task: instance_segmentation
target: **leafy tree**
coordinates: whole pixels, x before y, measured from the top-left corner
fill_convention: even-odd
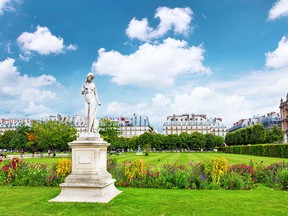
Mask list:
[[[205,134],[206,139],[206,143],[205,148],[207,149],[211,149],[215,147],[216,143],[215,144],[216,138],[216,136],[212,134]]]
[[[3,145],[1,140],[2,138],[2,134],[0,134],[0,148],[3,148]]]
[[[140,145],[142,149],[143,148],[145,147],[143,146],[149,144],[151,148],[151,142],[152,142],[154,138],[152,133],[146,132],[142,134],[137,138],[137,145]]]
[[[193,144],[189,147],[192,149],[199,149],[204,148],[206,143],[206,139],[204,135],[198,132],[193,132],[195,133],[192,133],[190,137],[190,141],[189,144]]]
[[[266,139],[266,133],[263,125],[261,124],[257,124],[252,127],[251,136],[251,140],[252,144],[265,143]]]
[[[216,136],[214,137],[215,141],[215,146],[223,147],[224,145],[224,138],[220,136]]]
[[[12,149],[14,148],[11,144],[12,139],[17,135],[17,132],[14,130],[7,130],[9,131],[5,131],[3,135],[1,137],[1,144],[3,148],[8,149]]]
[[[128,139],[128,147],[129,149],[136,150],[138,146],[137,145],[137,141],[138,137],[134,136],[134,137]]]
[[[189,148],[189,140],[191,135],[185,132],[182,132],[179,136],[179,137],[181,141],[180,148],[187,149]]]
[[[27,142],[29,141],[27,136],[26,133],[31,132],[31,126],[29,126],[22,124],[17,127],[15,131],[16,131],[16,133],[14,137],[12,139],[10,143],[10,145],[14,148],[19,149],[23,148],[24,150],[26,147]]]
[[[274,127],[267,130],[266,133],[266,142],[269,143],[282,143],[284,139],[284,131],[279,127],[275,125]]]
[[[99,124],[99,128],[100,130],[99,132],[102,138],[106,141],[111,144],[110,147],[111,148],[115,148],[117,144],[117,139],[120,134],[121,136],[120,128],[117,123],[117,122],[112,121],[108,119],[102,119]]]
[[[181,141],[180,140],[179,136],[175,134],[170,134],[166,136],[165,137],[165,149],[169,150],[173,150],[177,149],[177,148],[179,145]]]
[[[242,142],[241,131],[240,132],[241,129],[237,130],[236,130],[234,134],[234,138],[235,142],[236,145],[240,145],[244,142]]]
[[[161,150],[159,149],[164,149],[165,143],[165,136],[161,134],[153,134],[153,140],[151,142],[151,148],[154,149]]]
[[[51,149],[53,150],[58,149],[67,149],[68,147],[68,143],[71,142],[76,139],[76,135],[77,131],[74,127],[69,124],[64,122],[52,121],[48,121],[44,123],[37,122],[33,123],[32,128],[35,133],[36,138],[37,136],[37,140],[40,149],[46,149],[44,150]]]
[[[228,132],[225,137],[225,143],[228,145],[233,145],[234,144],[233,139],[233,132]]]
[[[245,141],[246,144],[251,144],[252,142],[251,138],[252,132],[252,128],[254,127],[250,126],[246,128],[245,129],[245,134],[246,132]]]

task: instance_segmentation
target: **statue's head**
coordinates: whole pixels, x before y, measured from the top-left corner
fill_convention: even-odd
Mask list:
[[[89,72],[87,75],[87,82],[91,82],[95,76],[93,73]]]
[[[90,71],[87,75],[87,78],[90,77],[94,78],[96,76],[91,72]]]

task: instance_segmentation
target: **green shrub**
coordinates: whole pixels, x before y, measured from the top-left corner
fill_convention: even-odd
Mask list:
[[[245,188],[245,183],[242,178],[241,174],[237,173],[232,171],[225,174],[221,179],[221,180],[220,184],[223,189],[232,190],[240,190]]]
[[[288,144],[258,144],[258,145],[238,146],[229,146],[221,148],[219,150],[226,153],[238,154],[253,155],[260,156],[275,157],[284,158],[288,158]]]

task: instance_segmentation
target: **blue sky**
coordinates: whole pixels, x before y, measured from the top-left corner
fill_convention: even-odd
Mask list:
[[[54,0],[44,1],[0,0],[0,117],[9,118],[29,118],[36,119],[55,114],[70,115],[83,115],[83,99],[80,88],[86,79],[86,74],[91,71],[96,74],[95,82],[102,105],[98,110],[98,117],[109,116],[113,117],[128,116],[134,113],[148,116],[152,125],[159,130],[168,115],[189,113],[206,114],[210,117],[222,117],[224,123],[228,126],[242,118],[249,118],[255,115],[264,115],[271,111],[279,112],[280,97],[285,98],[288,88],[288,0],[244,0],[238,1],[218,0],[140,1],[124,0],[74,1]]]

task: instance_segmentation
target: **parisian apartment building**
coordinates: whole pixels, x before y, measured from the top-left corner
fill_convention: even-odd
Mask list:
[[[284,141],[286,144],[288,141],[288,94],[287,92],[286,98],[285,102],[281,97],[280,103],[280,107],[279,105],[280,110],[280,114],[282,130],[285,132]]]
[[[116,119],[114,119],[117,123],[120,128],[121,135],[125,138],[130,138],[136,136],[140,136],[140,135],[145,133],[146,132],[152,132],[153,130],[152,126],[150,124],[149,119],[147,116],[143,115],[136,115],[135,112],[132,116],[124,117],[120,117]]]
[[[277,126],[281,128],[281,120],[280,113],[274,112],[270,112],[265,115],[259,116],[254,116],[250,118],[246,119],[241,119],[234,123],[232,127],[227,130],[229,132],[235,131],[239,129],[244,128],[255,125],[256,124],[262,124],[266,130],[275,127],[273,126]]]
[[[221,118],[210,118],[206,116],[208,115],[186,114],[177,115],[173,114],[175,115],[168,116],[166,121],[163,125],[163,133],[167,135],[172,134],[180,134],[183,132],[187,132],[185,133],[191,134],[194,132],[198,132],[202,134],[211,134],[219,136],[226,137],[225,136],[227,132],[226,127],[223,123]]]
[[[26,119],[9,118],[8,119],[2,118],[0,120],[0,134],[2,134],[7,131],[10,130],[16,130],[17,127],[21,125],[31,126],[32,124],[32,120],[28,118]]]

